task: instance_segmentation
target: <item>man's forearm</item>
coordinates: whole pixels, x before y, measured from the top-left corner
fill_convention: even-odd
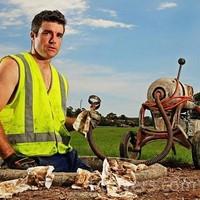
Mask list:
[[[2,125],[0,121],[0,142],[1,140],[0,149],[0,156],[4,159],[5,159],[14,153],[15,153],[14,149],[13,149],[8,140],[6,136]]]
[[[68,131],[73,131],[74,129],[73,128],[73,124],[76,119],[77,118],[66,117],[65,125]]]

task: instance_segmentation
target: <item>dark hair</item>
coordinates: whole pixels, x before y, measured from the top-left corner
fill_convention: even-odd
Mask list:
[[[65,17],[60,11],[56,10],[53,11],[49,10],[45,10],[41,12],[36,15],[35,16],[32,21],[31,27],[31,31],[32,31],[37,34],[39,30],[39,28],[40,28],[43,21],[54,22],[56,22],[63,25],[64,31],[65,31],[66,20]]]

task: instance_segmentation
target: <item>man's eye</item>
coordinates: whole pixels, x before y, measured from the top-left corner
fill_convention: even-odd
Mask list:
[[[63,36],[63,34],[58,34],[57,36],[60,38],[64,37]]]
[[[44,36],[45,35],[51,34],[48,32],[43,32]]]

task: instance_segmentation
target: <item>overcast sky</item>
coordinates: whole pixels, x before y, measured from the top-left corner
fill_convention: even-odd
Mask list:
[[[186,59],[186,65],[183,67],[180,80],[184,83],[192,85],[196,93],[200,91],[200,71],[199,67],[200,63],[200,0],[192,0],[188,1],[184,0],[165,1],[155,0],[52,0],[35,1],[15,0],[0,0],[0,56],[30,50],[30,40],[29,36],[31,20],[35,14],[44,9],[57,9],[63,12],[67,19],[68,23],[64,40],[60,54],[52,61],[62,73],[66,75],[69,81],[70,89],[68,101],[68,105],[78,109],[81,100],[83,107],[88,107],[87,99],[89,95],[94,94],[98,95],[102,100],[102,104],[99,111],[104,115],[113,112],[119,115],[124,114],[127,116],[137,116],[141,105],[146,99],[146,95],[148,87],[153,81],[161,77],[176,77],[178,69],[177,58],[182,57]]]

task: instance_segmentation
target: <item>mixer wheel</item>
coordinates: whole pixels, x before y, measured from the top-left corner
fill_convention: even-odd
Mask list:
[[[140,158],[141,154],[141,150],[137,151],[135,150],[136,140],[137,140],[136,137],[136,133],[132,131],[129,131],[129,132],[124,135],[123,134],[122,140],[120,144],[119,151],[120,149],[120,157],[123,158],[129,158],[134,159],[136,160]]]

